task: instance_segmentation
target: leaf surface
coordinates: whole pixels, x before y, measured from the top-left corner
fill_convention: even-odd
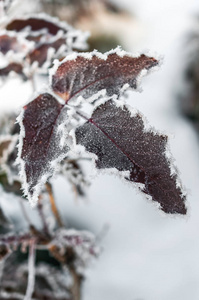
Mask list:
[[[95,51],[91,53],[80,54],[69,56],[60,64],[52,78],[52,90],[67,102],[73,97],[82,96],[87,99],[105,88],[108,96],[115,94],[119,96],[124,85],[128,84],[131,88],[136,89],[141,75],[144,70],[148,70],[158,65],[158,61],[152,57],[149,57],[144,54],[138,57],[133,57],[127,53],[118,49],[116,49],[103,55]]]
[[[66,48],[66,39],[62,38],[60,38],[55,41],[51,43],[46,43],[38,45],[37,47],[28,54],[27,59],[29,60],[30,64],[35,63],[33,62],[37,61],[40,68],[47,60],[48,58],[48,51],[51,47],[52,48],[55,50],[56,53],[60,48],[61,46],[65,45],[65,50]],[[63,54],[62,57],[64,54],[63,52]]]
[[[54,161],[63,159],[66,155],[68,148],[66,145],[60,145],[60,134],[57,127],[63,122],[62,110],[63,106],[51,95],[46,93],[40,95],[34,100],[24,107],[24,113],[23,118],[20,122],[22,132],[24,132],[24,137],[20,136],[23,140],[22,147],[19,152],[21,152],[19,156],[22,160],[21,162],[22,172],[25,182],[24,186],[25,192],[33,202],[37,200],[40,190],[43,186],[48,178],[54,173],[55,168]]]
[[[0,68],[0,77],[4,77],[8,76],[11,72],[14,72],[22,77],[23,80],[26,80],[27,78],[25,74],[23,72],[23,65],[19,63],[13,63],[15,62],[8,64],[6,67],[2,68]]]
[[[28,27],[29,27],[31,31],[38,31],[42,29],[46,28],[50,34],[55,35],[61,30],[65,32],[67,32],[66,28],[58,26],[52,17],[51,19],[48,15],[48,18],[46,19],[43,17],[37,16],[39,17],[33,17],[21,19],[15,19],[8,24],[7,24],[6,28],[7,30],[16,31],[18,32],[23,30]]]
[[[127,107],[117,107],[113,101],[108,101],[96,109],[90,119],[76,130],[76,140],[77,144],[83,145],[87,151],[93,153],[97,156],[96,163],[96,167],[100,169],[106,169],[113,168],[119,171],[129,171],[129,177],[124,177],[130,181],[142,184],[141,190],[152,197],[152,200],[158,202],[165,213],[175,213],[186,214],[186,208],[184,203],[185,199],[180,188],[176,185],[176,175],[171,176],[170,163],[166,157],[167,141],[167,136],[157,134],[151,131],[146,131],[142,118],[139,114],[132,116]]]

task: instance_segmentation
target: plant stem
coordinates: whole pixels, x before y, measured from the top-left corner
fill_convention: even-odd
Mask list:
[[[59,227],[64,227],[62,220],[57,208],[53,194],[52,187],[53,186],[49,183],[46,183],[46,189],[49,195],[49,197],[51,205],[51,209],[56,220]]]
[[[72,267],[71,266],[70,271],[73,281],[71,289],[72,299],[75,300],[80,300],[81,298],[81,288],[82,276],[78,274],[74,268]]]
[[[28,283],[26,293],[24,300],[30,300],[32,299],[32,295],[34,291],[35,283],[35,263],[36,253],[35,244],[36,246],[35,240],[32,240],[29,245],[29,250],[28,267]]]
[[[46,221],[45,216],[43,211],[43,207],[42,200],[41,196],[39,196],[38,204],[37,206],[39,215],[43,224],[43,229],[45,234],[48,236],[50,235],[48,225]]]

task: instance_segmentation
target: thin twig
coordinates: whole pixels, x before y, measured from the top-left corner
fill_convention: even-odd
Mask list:
[[[81,288],[82,276],[78,274],[74,268],[72,268],[74,267],[70,268],[70,271],[73,281],[71,289],[72,299],[75,300],[80,300],[81,298]]]
[[[43,211],[43,207],[41,195],[39,198],[37,207],[39,215],[43,225],[43,229],[44,233],[48,236],[50,235],[49,230],[48,224],[47,224],[45,216]]]
[[[34,291],[35,283],[35,265],[36,251],[35,247],[36,241],[32,239],[29,245],[29,250],[28,267],[28,282],[27,287],[26,294],[24,298],[24,300],[30,300],[32,299],[32,295]]]
[[[56,220],[59,227],[64,227],[64,225],[62,221],[62,220],[57,208],[53,194],[52,187],[53,186],[49,183],[46,183],[46,189],[49,195],[49,197],[51,205],[51,209]]]

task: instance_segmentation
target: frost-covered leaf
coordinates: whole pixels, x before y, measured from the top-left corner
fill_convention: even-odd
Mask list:
[[[118,48],[104,54],[102,54],[96,51],[90,53],[74,54],[68,56],[62,61],[53,75],[51,81],[53,91],[61,97],[67,102],[73,97],[83,96],[85,98],[89,98],[102,90],[106,89],[107,95],[112,96],[113,94],[120,95],[122,88],[128,84],[131,88],[136,89],[140,79],[140,76],[153,67],[158,65],[158,61],[152,57],[149,57],[143,54],[138,57],[134,57]]]
[[[38,31],[42,29],[46,28],[50,34],[55,35],[61,30],[65,32],[67,32],[67,28],[64,26],[58,25],[56,25],[60,23],[55,21],[55,20],[56,19],[49,16],[43,14],[31,17],[15,19],[10,22],[6,27],[7,30],[16,31],[18,32],[23,30],[26,29],[29,31]]]
[[[34,71],[41,69],[46,72],[48,67],[52,64],[52,60],[56,58],[59,59],[66,56],[67,52],[75,49],[79,49],[81,50],[86,49],[87,46],[86,41],[88,37],[88,34],[75,29],[71,26],[64,22],[60,22],[55,18],[50,17],[49,15],[43,14],[37,14],[39,15],[34,15],[12,20],[9,24],[6,25],[6,30],[7,36],[11,35],[10,39],[10,43],[8,46],[8,41],[2,41],[5,49],[4,52],[10,50],[8,49],[16,47],[16,42],[20,42],[18,46],[19,47],[24,39],[29,47],[29,51],[26,54],[25,66],[28,73],[28,69],[33,63],[37,62],[33,69],[29,70],[30,74]],[[12,40],[11,37],[16,38],[16,40]],[[16,37],[20,37],[19,39]]]
[[[59,130],[59,125],[66,121],[67,117],[62,105],[51,95],[46,93],[40,95],[26,106],[25,105],[23,114],[19,120],[21,127],[21,139],[19,152],[19,156],[21,164],[21,171],[24,182],[24,188],[25,192],[32,200],[32,204],[35,203],[39,195],[41,189],[46,181],[54,172],[56,166],[56,162],[61,161],[66,156],[68,149],[67,144],[61,144],[61,133]]]
[[[62,45],[63,47],[62,56],[64,56],[65,51],[67,47],[66,44],[66,39],[62,38],[60,38],[52,42],[48,43],[40,44],[26,56],[30,64],[33,64],[34,62],[38,62],[38,66],[41,67],[48,59],[49,48],[54,50],[52,54],[56,53],[60,48]]]
[[[9,31],[21,32],[27,34],[26,38],[30,41],[38,42],[43,43],[49,41],[55,37],[63,37],[67,38],[69,42],[70,41],[72,49],[74,47],[77,49],[85,49],[87,45],[86,46],[86,41],[88,37],[88,33],[77,30],[65,22],[61,22],[56,18],[55,18],[43,13],[35,15],[27,16],[12,20],[11,22],[6,25],[6,29]]]
[[[96,163],[97,168],[102,169],[106,169],[113,168],[119,171],[128,172],[129,176],[124,177],[130,181],[142,184],[140,188],[143,192],[151,196],[153,201],[157,201],[160,205],[162,210],[167,213],[175,213],[186,214],[185,199],[180,188],[177,184],[176,179],[176,174],[171,175],[170,163],[166,155],[167,147],[167,136],[158,134],[145,129],[142,118],[138,113],[133,116],[126,106],[122,108],[115,105],[113,101],[109,101],[98,107],[94,112],[91,118],[84,124],[76,130],[76,140],[77,144],[83,145],[87,151],[93,153],[97,156]]]
[[[4,77],[8,76],[11,72],[13,72],[21,76],[23,80],[26,80],[27,78],[23,71],[23,65],[19,63],[11,63],[9,64],[5,67],[4,68],[0,68],[0,77]]]

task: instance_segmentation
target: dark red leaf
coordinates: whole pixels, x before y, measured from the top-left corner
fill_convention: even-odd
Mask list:
[[[52,48],[56,51],[54,52],[58,51],[61,46],[66,44],[66,39],[62,38],[60,38],[55,41],[51,43],[45,43],[38,46],[31,52],[28,54],[27,58],[31,64],[36,61],[38,62],[39,67],[40,67],[47,61],[48,51],[51,47]]]
[[[24,128],[25,134],[21,151],[21,157],[23,161],[26,180],[25,185],[25,191],[30,197],[34,198],[34,195],[37,199],[40,187],[43,188],[43,185],[46,181],[54,172],[54,167],[51,163],[55,160],[58,160],[65,157],[69,147],[60,145],[60,136],[58,129],[59,124],[63,122],[61,113],[63,106],[51,95],[47,93],[41,95],[24,107],[24,114],[21,126]]]
[[[17,63],[11,63],[5,67],[0,69],[0,75],[1,77],[5,77],[9,75],[12,71],[19,75],[21,75],[24,80],[28,79],[27,78],[23,72],[23,66],[21,64]]]
[[[33,17],[21,19],[16,19],[7,24],[6,29],[8,30],[17,31],[21,31],[25,29],[26,27],[30,27],[30,30],[33,31],[38,31],[46,28],[50,34],[55,35],[61,30],[66,33],[67,32],[66,28],[60,26],[56,24],[56,23],[52,18],[50,22],[50,17],[47,19],[43,18],[38,16],[39,17]]]
[[[76,58],[72,57],[71,59],[67,57],[66,60],[61,63],[52,78],[52,85],[53,91],[63,98],[67,103],[73,96],[82,96],[85,98],[89,98],[101,90],[106,89],[108,95],[111,96],[115,94],[119,95],[123,86],[128,83],[131,88],[136,89],[139,76],[144,69],[148,70],[157,65],[158,65],[158,61],[152,57],[147,57],[145,54],[138,57],[133,57],[126,53],[118,49],[104,55],[103,55],[95,51],[89,54],[77,54]]]
[[[175,213],[186,214],[186,208],[184,203],[185,199],[180,188],[176,184],[176,175],[171,176],[170,163],[166,156],[167,140],[167,136],[156,134],[151,131],[146,131],[142,118],[139,114],[132,116],[127,107],[122,108],[118,108],[111,100],[96,109],[91,118],[83,125],[76,130],[76,143],[84,146],[86,150],[97,155],[96,166],[100,169],[114,168],[119,171],[129,171],[130,176],[127,180],[143,184],[142,191],[152,197],[152,200],[157,201],[160,205],[162,210],[167,213]]]

